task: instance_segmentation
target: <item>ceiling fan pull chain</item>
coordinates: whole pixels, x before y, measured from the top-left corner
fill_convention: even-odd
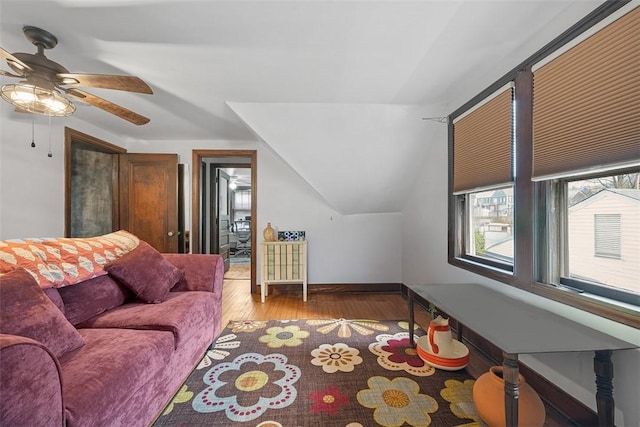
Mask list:
[[[35,119],[35,118],[32,114],[32,136],[31,147],[33,148],[37,147],[36,146],[34,138],[34,131],[35,123],[34,125]]]
[[[51,116],[48,116],[49,126],[49,147],[48,156],[49,158],[53,157],[51,149]]]

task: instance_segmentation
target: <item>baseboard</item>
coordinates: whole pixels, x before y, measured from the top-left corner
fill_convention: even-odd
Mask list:
[[[527,383],[538,393],[548,407],[552,408],[575,425],[582,426],[598,426],[598,418],[596,413],[588,407],[521,362],[519,364],[520,372],[526,379]],[[494,364],[498,365],[502,363],[502,352],[498,347],[474,332],[467,326],[463,324],[463,335],[465,343],[470,344]],[[456,331],[459,329],[458,320],[439,310],[438,312],[449,318],[451,327]],[[428,307],[430,303],[418,295],[414,295],[415,301],[424,307]],[[407,287],[402,284],[402,293],[407,295]]]
[[[359,283],[337,284],[315,284],[308,284],[308,293],[333,293],[340,292],[355,293],[359,292],[374,293],[399,293],[402,291],[403,285],[399,283]],[[301,284],[273,284],[275,285],[270,285],[269,292],[273,289],[277,289],[278,292],[289,293],[301,292]],[[258,291],[261,284],[258,284]]]

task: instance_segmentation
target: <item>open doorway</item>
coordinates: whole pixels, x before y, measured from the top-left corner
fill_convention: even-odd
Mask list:
[[[226,266],[241,262],[250,267],[250,284],[252,293],[257,293],[256,276],[256,223],[257,155],[255,150],[193,150],[192,222],[191,232],[192,253],[220,253],[226,261]]]
[[[241,266],[249,267],[252,257],[256,255],[254,249],[251,245],[252,225],[251,201],[251,169],[238,164],[237,167],[225,167],[220,170],[228,176],[229,199],[228,203],[229,221],[229,260],[231,268],[237,268]]]

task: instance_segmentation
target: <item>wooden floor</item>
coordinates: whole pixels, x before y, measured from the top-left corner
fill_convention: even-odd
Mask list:
[[[408,304],[406,298],[399,294],[349,293],[309,293],[307,302],[303,302],[301,292],[295,293],[279,293],[276,285],[270,287],[266,303],[262,304],[259,295],[250,295],[249,280],[228,279],[224,281],[222,321],[224,326],[231,320],[280,320],[303,319],[336,318],[390,320],[408,320]],[[430,319],[425,311],[416,312],[416,322],[422,325],[427,325]]]
[[[408,320],[408,302],[406,297],[399,293],[317,293],[309,292],[307,302],[302,302],[302,292],[290,293],[280,293],[277,286],[270,287],[266,303],[261,303],[260,295],[251,295],[250,290],[250,281],[245,279],[225,279],[224,283],[222,303],[222,324],[226,326],[230,320],[280,320],[338,318],[354,319],[397,320]],[[470,363],[466,369],[475,378],[487,371],[494,363],[470,346]],[[574,425],[547,406],[547,417],[545,426],[552,427],[570,426]],[[415,315],[415,322],[426,330],[430,320],[429,314],[416,304]],[[225,276],[237,277],[232,268]]]

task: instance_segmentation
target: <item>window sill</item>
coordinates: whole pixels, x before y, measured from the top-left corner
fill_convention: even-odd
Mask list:
[[[567,287],[561,285],[557,286],[538,282],[532,285],[531,292],[591,313],[632,327],[640,329],[640,307],[600,296],[584,291],[579,292]]]
[[[514,275],[511,271],[479,262],[469,258],[454,257],[449,259],[449,264],[454,266],[474,273],[497,281],[511,285],[514,285]]]

